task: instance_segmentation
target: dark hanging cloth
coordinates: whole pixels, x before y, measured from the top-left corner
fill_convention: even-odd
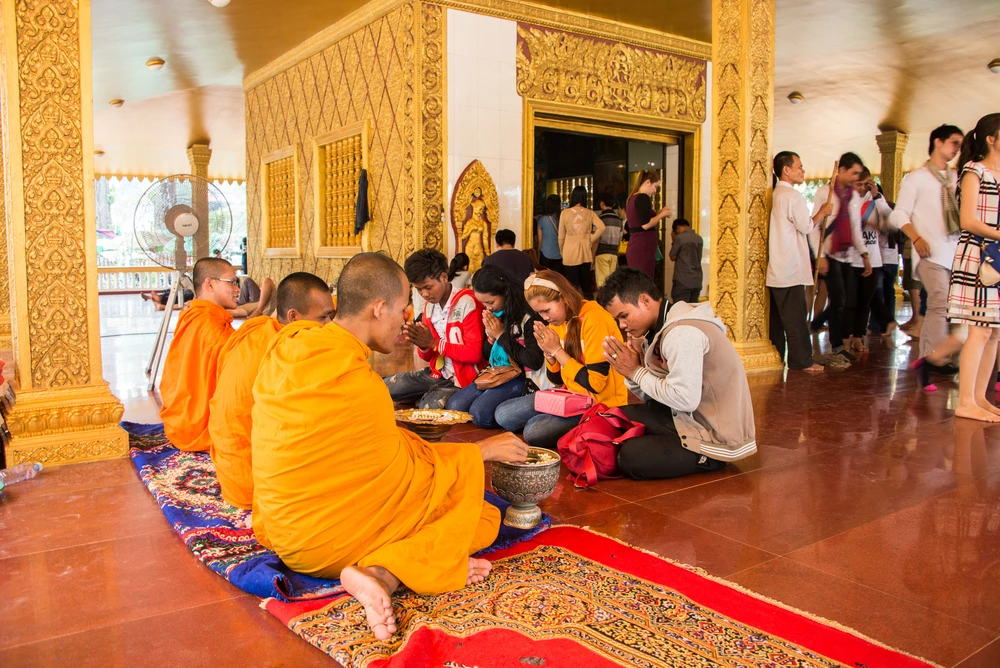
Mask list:
[[[359,235],[363,231],[366,224],[370,219],[368,204],[368,183],[367,170],[362,168],[358,185],[358,193],[355,211],[355,222],[354,233]]]

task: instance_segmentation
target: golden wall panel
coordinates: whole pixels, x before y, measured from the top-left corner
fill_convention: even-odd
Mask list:
[[[323,219],[320,234],[324,246],[332,247],[347,246],[360,246],[360,235],[355,233],[355,217],[358,188],[363,162],[363,134],[359,132],[332,142],[321,147],[323,160],[321,181],[324,189],[324,195],[322,199]]]
[[[267,164],[266,173],[267,209],[266,214],[269,221],[269,233],[267,241],[267,248],[293,248],[296,244],[296,197],[295,158],[294,154]]]
[[[706,61],[523,23],[517,25],[517,90],[522,97],[539,100],[563,102],[606,111],[615,111],[700,124],[706,119]]]
[[[424,3],[422,7],[421,46],[419,52],[421,59],[421,82],[420,93],[422,100],[422,144],[419,148],[422,153],[422,165],[420,190],[422,199],[422,246],[446,252],[444,231],[445,167],[446,146],[445,89],[447,77],[446,62],[446,12],[441,6]]]
[[[369,119],[371,126],[369,182],[370,221],[366,229],[372,251],[384,251],[401,263],[414,244],[416,223],[414,215],[415,159],[414,132],[419,124],[413,100],[416,70],[414,54],[415,6],[408,2],[305,59],[246,90],[248,176],[247,181],[249,268],[251,276],[280,278],[294,271],[310,271],[331,282],[338,276],[345,259],[317,257],[318,222],[316,213],[317,151],[313,150],[315,138],[330,131]],[[299,257],[265,257],[262,235],[261,163],[266,155],[290,144],[298,148],[299,189],[297,197],[302,251]]]

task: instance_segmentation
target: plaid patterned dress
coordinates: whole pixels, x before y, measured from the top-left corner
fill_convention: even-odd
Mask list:
[[[969,232],[962,230],[952,267],[948,306],[948,318],[952,323],[1000,327],[1000,290],[997,285],[989,287],[982,285],[979,274],[983,244],[991,242]],[[964,168],[959,180],[968,172],[975,173],[980,182],[976,213],[978,219],[995,229],[1000,230],[1000,185],[989,170],[978,162],[970,162]],[[961,203],[961,191],[959,187],[958,198]]]

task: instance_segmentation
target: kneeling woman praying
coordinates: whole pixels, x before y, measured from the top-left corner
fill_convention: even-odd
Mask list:
[[[447,405],[448,409],[466,411],[471,414],[475,425],[482,428],[498,428],[495,415],[498,406],[507,400],[525,395],[528,371],[542,368],[545,359],[534,335],[534,326],[539,320],[529,307],[525,299],[521,283],[500,267],[487,265],[477,271],[472,280],[475,298],[485,306],[482,315],[486,336],[483,343],[483,357],[489,361],[489,367],[478,379],[452,396]],[[504,382],[496,383],[505,377],[510,377]],[[493,380],[485,382],[487,377]]]
[[[623,378],[603,357],[603,341],[610,336],[622,340],[621,332],[612,317],[594,301],[584,300],[581,294],[560,274],[545,269],[525,280],[524,296],[530,306],[548,325],[538,322],[534,326],[534,337],[545,356],[548,377],[556,385],[576,393],[591,396],[595,402],[612,407],[626,405],[628,397]],[[496,420],[502,428],[510,432],[523,431],[524,440],[532,446],[556,448],[557,440],[579,423],[579,416],[563,417],[537,412],[534,407],[534,395],[509,399],[496,409]]]

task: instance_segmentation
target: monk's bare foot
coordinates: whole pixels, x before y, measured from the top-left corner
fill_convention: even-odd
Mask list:
[[[365,610],[367,621],[377,640],[386,640],[396,632],[396,621],[393,614],[391,600],[392,587],[379,576],[388,573],[385,569],[355,567],[344,568],[341,574],[341,582],[347,592],[356,598]]]
[[[1000,415],[995,414],[976,405],[968,406],[960,404],[956,407],[955,412],[956,417],[978,420],[986,422],[1000,422]]]
[[[469,567],[467,585],[475,584],[483,581],[488,576],[492,569],[492,565],[488,560],[482,559],[477,559],[469,557]]]
[[[274,282],[269,278],[265,278],[262,283],[261,288],[261,293],[258,306],[255,310],[248,315],[248,318],[251,318],[266,314],[270,302],[275,290]]]
[[[823,372],[825,369],[825,367],[819,364],[814,364],[807,368],[802,370],[809,373],[814,373]]]
[[[976,405],[983,409],[996,415],[1000,415],[1000,408],[992,404],[984,398],[981,397],[976,400]]]

